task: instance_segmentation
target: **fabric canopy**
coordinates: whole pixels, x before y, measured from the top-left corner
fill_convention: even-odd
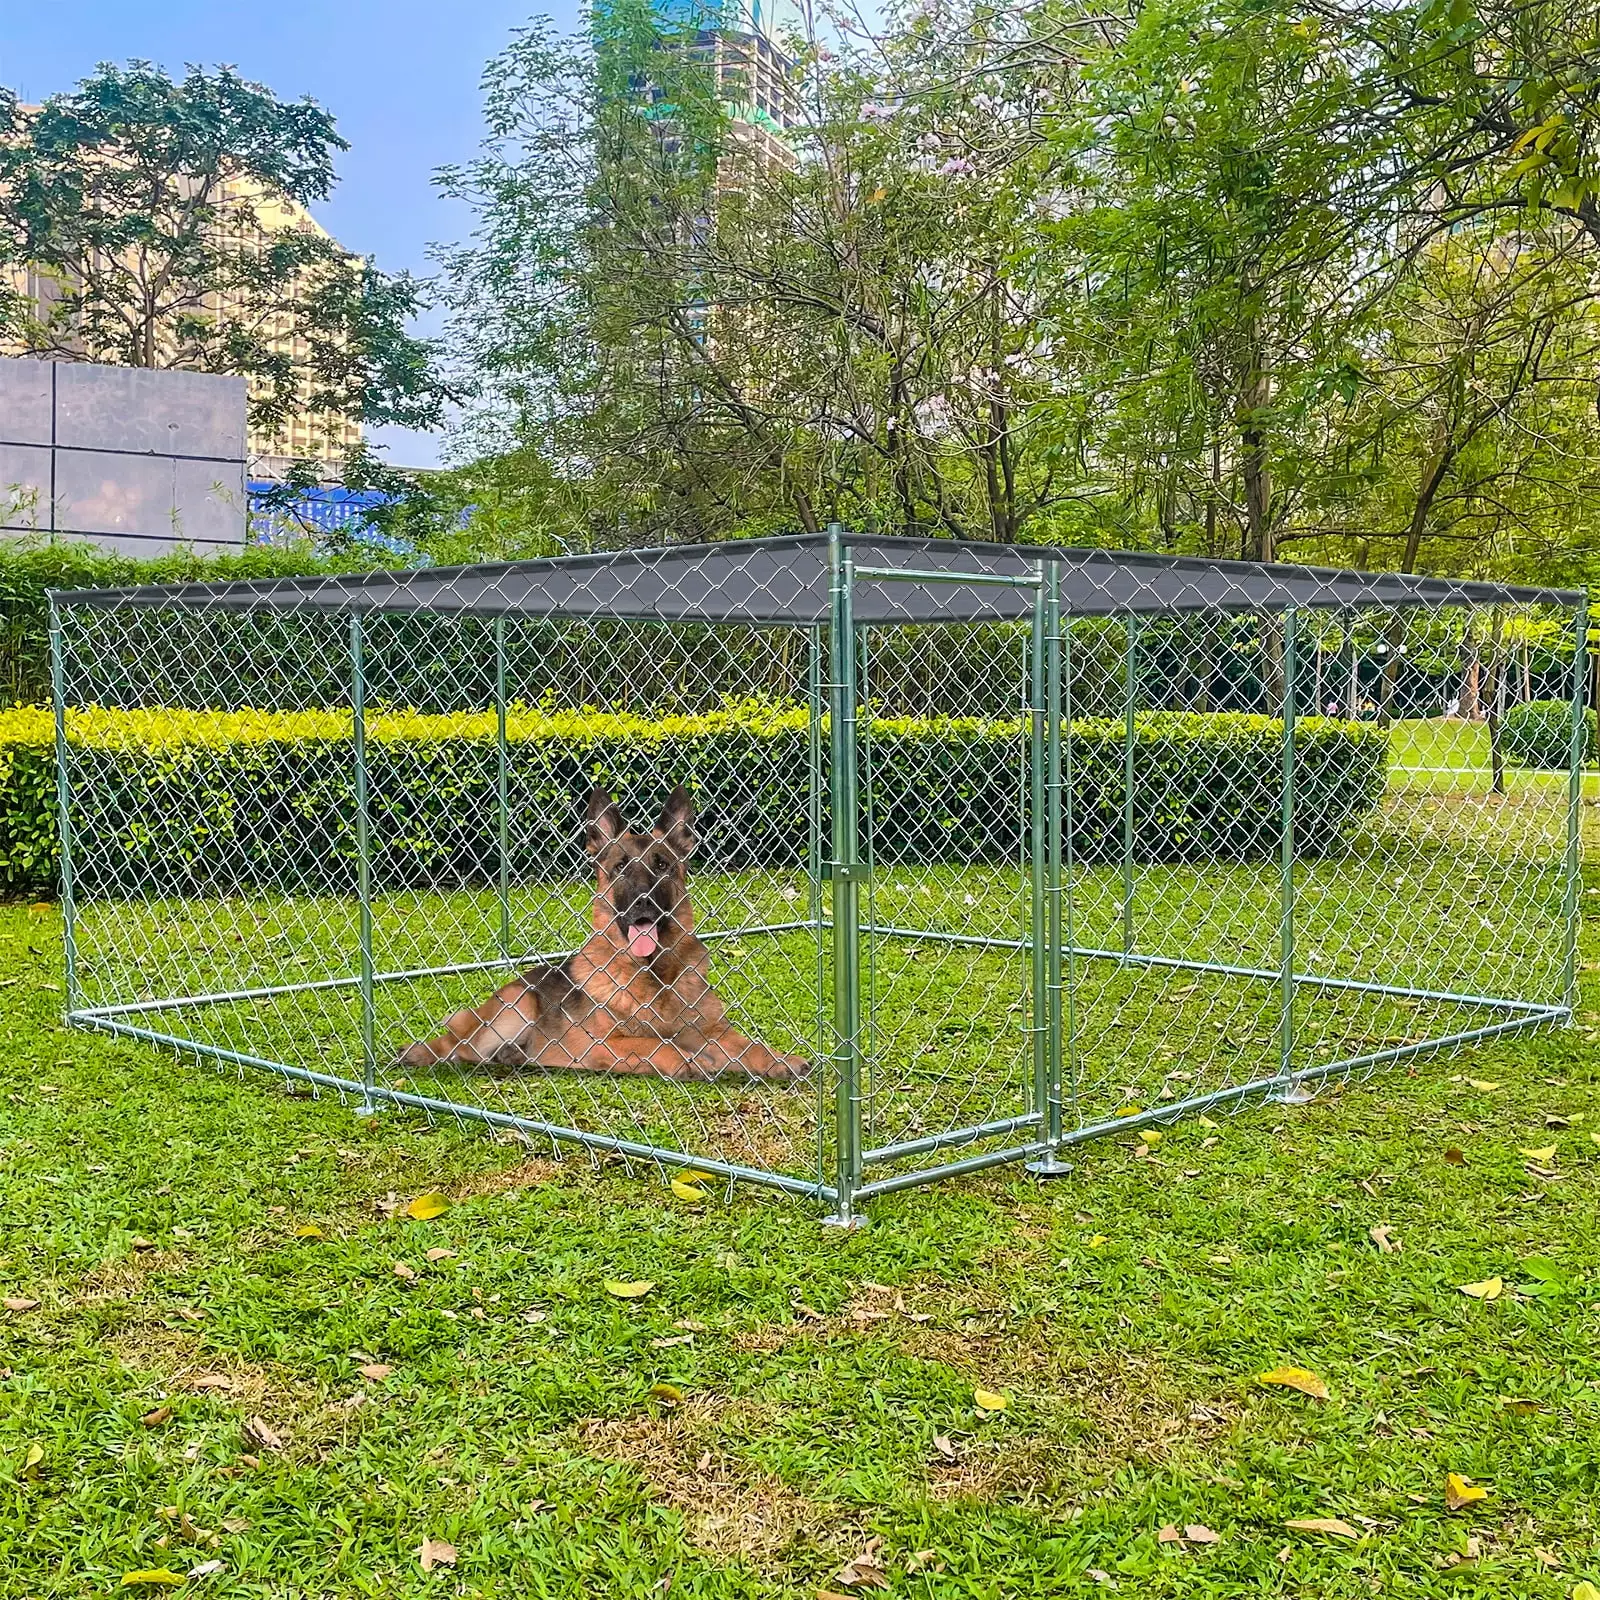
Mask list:
[[[526,561],[377,573],[55,592],[56,602],[69,606],[378,613],[430,613],[816,625],[829,617],[829,536],[821,534],[654,548]],[[841,540],[861,574],[853,587],[855,617],[865,623],[1001,620],[1027,616],[1034,605],[1032,589],[916,577],[926,573],[1030,578],[1040,562],[1058,562],[1062,612],[1071,615],[1281,611],[1287,608],[1427,607],[1543,604],[1570,607],[1584,602],[1581,592],[1420,577],[1108,551],[843,534]],[[902,578],[873,574],[892,567]]]

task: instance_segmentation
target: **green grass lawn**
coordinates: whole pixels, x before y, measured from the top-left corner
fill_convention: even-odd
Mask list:
[[[802,1205],[746,1188],[680,1198],[655,1170],[538,1149],[394,1112],[359,1120],[348,1107],[138,1044],[63,1028],[59,920],[53,907],[0,906],[0,1228],[0,1596],[57,1597],[139,1591],[228,1596],[784,1597],[884,1593],[926,1600],[1023,1600],[1038,1595],[1561,1598],[1600,1576],[1600,942],[1587,934],[1578,1025],[1418,1062],[1317,1097],[1083,1146],[1073,1175],[1044,1187],[1012,1167],[874,1201],[866,1231],[829,1231]],[[1372,849],[1303,867],[1305,959],[1346,970],[1548,984],[1555,795],[1539,783],[1441,808],[1431,785],[1396,782]],[[878,1045],[868,1125],[884,1138],[1020,1096],[1022,959],[885,945],[873,993]],[[1272,1052],[1272,987],[1096,963],[1083,983],[1083,1087],[1100,1109],[1253,1069]],[[348,971],[348,906],[235,902],[203,912],[164,904],[103,921],[86,948],[111,1001],[180,975],[178,987]],[[1253,961],[1273,905],[1273,874],[1249,867],[1141,871],[1138,937]],[[719,980],[764,1032],[803,1028],[815,946],[803,933],[718,946]],[[875,890],[884,920],[1014,930],[1018,884],[978,870],[886,873]],[[295,998],[256,1009],[202,1007],[212,1037],[264,1038],[342,1072],[352,1061],[349,1001]],[[494,921],[482,899],[443,896],[380,908],[379,934],[396,958],[460,958]],[[677,1122],[798,1152],[817,1124],[792,1090],[727,1098],[672,1101]],[[1304,1060],[1436,1027],[1446,1013],[1379,999],[1306,1001]],[[384,1037],[400,1037],[482,976],[393,987]],[[1098,868],[1080,883],[1081,940],[1110,942],[1121,924],[1118,874]],[[793,908],[788,882],[706,884],[732,907]],[[1257,1379],[1284,1365],[1311,1369],[1330,1391],[1323,1401]],[[599,1084],[591,1113],[638,1129],[640,1105]],[[408,1220],[405,1202],[438,1190],[451,1204],[436,1220]],[[1447,1474],[1486,1492],[1452,1511]],[[424,1541],[451,1545],[454,1560],[423,1569]],[[652,1285],[624,1300],[606,1282]]]
[[[650,1173],[530,1158],[525,1149],[392,1114],[360,1123],[342,1106],[179,1062],[158,1050],[62,1030],[56,913],[3,907],[4,1294],[38,1308],[2,1312],[0,1594],[107,1595],[131,1572],[221,1565],[185,1587],[214,1595],[815,1596],[873,1541],[892,1594],[936,1598],[1119,1593],[1143,1596],[1561,1596],[1600,1573],[1600,1156],[1592,979],[1578,1029],[1480,1048],[1317,1101],[1172,1129],[1145,1155],[1132,1137],[1084,1149],[1073,1176],[1045,1188],[1012,1169],[879,1201],[867,1232],[826,1232],[797,1205],[743,1189],[687,1204]],[[1313,1368],[1332,1390],[1323,1403],[1253,1381],[1280,1364]],[[454,1203],[431,1223],[387,1215],[391,1202],[437,1189]],[[1452,1514],[1443,1495],[1452,1471],[1489,1490],[1482,1502]],[[453,1544],[457,1564],[422,1570],[423,1539]],[[1360,1537],[1285,1529],[1302,1518],[1338,1518]],[[606,1279],[655,1283],[641,1300],[611,1297]],[[1506,1288],[1491,1302],[1458,1290],[1495,1276]],[[978,1411],[975,1387],[1007,1396],[1003,1414]],[[1381,1253],[1368,1230],[1386,1223],[1401,1250]]]

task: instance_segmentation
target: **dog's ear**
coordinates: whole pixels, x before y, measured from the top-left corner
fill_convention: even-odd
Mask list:
[[[586,846],[591,854],[597,855],[608,845],[615,842],[625,830],[624,818],[613,796],[605,790],[597,786],[590,791],[587,804],[586,827]]]
[[[692,800],[686,788],[680,784],[670,794],[658,820],[657,830],[667,844],[682,858],[687,858],[694,849],[696,841],[693,830],[694,808]]]

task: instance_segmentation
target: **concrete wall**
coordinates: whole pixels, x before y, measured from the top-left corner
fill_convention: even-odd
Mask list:
[[[241,546],[245,536],[245,381],[238,378],[196,373],[0,358],[0,537],[37,536],[63,541],[87,541],[128,554],[155,555],[185,544],[204,551]]]

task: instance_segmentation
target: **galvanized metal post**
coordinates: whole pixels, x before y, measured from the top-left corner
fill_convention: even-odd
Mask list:
[[[376,1035],[371,874],[370,804],[368,776],[365,703],[366,691],[363,618],[355,612],[349,622],[350,684],[355,800],[355,823],[359,909],[358,935],[360,948],[359,988],[363,1061],[363,1099],[358,1109],[359,1116],[376,1113]]]
[[[820,625],[810,629],[808,651],[808,913],[815,941],[815,1046],[818,1057],[830,1056],[831,1013],[822,901],[822,884],[826,854],[823,836],[825,822],[823,733],[825,718],[823,666],[824,630]],[[818,1097],[817,1138],[817,1171],[819,1184],[827,1183],[829,1175],[826,1168],[827,1095],[829,1086],[825,1072],[815,1073]]]
[[[64,937],[64,976],[65,1008],[68,1015],[79,1008],[81,997],[79,983],[72,822],[68,746],[66,730],[65,675],[60,615],[56,600],[52,595],[49,602],[49,638],[54,718],[59,875]]]
[[[1032,1105],[1042,1137],[1046,1129],[1049,1099],[1049,974],[1046,924],[1048,919],[1046,783],[1047,710],[1046,703],[1046,638],[1048,623],[1045,562],[1035,563],[1037,579],[1029,650],[1029,697],[1030,719],[1029,756],[1029,841],[1031,902],[1030,913],[1032,1060]]]
[[[1583,770],[1588,753],[1586,702],[1588,673],[1588,595],[1574,610],[1568,786],[1562,904],[1563,926],[1563,1001],[1571,1021],[1577,1002],[1577,955],[1581,877],[1581,831],[1580,826]]]
[[[829,528],[830,594],[830,798],[832,833],[831,885],[833,954],[833,1059],[835,1074],[835,1211],[828,1222],[851,1228],[865,1222],[856,1209],[855,1194],[861,1183],[861,998],[859,884],[862,873],[858,831],[856,633],[853,614],[853,570],[839,524]]]
[[[1063,863],[1070,860],[1070,775],[1072,754],[1069,735],[1063,752],[1063,705],[1070,707],[1070,682],[1064,690],[1064,676],[1070,677],[1070,640],[1062,634],[1059,563],[1051,561],[1045,571],[1043,630],[1045,645],[1045,917],[1046,1059],[1042,1101],[1037,1107],[1041,1115],[1041,1152],[1026,1168],[1041,1177],[1063,1176],[1074,1168],[1059,1155],[1064,1123],[1063,1090],[1064,1054],[1076,1122],[1076,1011],[1070,886],[1063,917]],[[1066,927],[1067,980],[1063,994],[1063,923]]]
[[[1121,908],[1122,950],[1126,957],[1134,952],[1134,842],[1135,726],[1138,672],[1139,617],[1131,611],[1126,621],[1122,849],[1122,904]]]
[[[1273,1098],[1296,1104],[1310,1098],[1294,1075],[1295,1009],[1295,839],[1297,612],[1292,606],[1283,612],[1281,784],[1280,794],[1279,927],[1279,1089]]]
[[[512,933],[509,891],[510,887],[509,791],[507,712],[506,618],[500,615],[494,623],[495,664],[497,844],[498,864],[497,888],[499,920],[498,939],[500,956],[508,962],[512,955]]]

